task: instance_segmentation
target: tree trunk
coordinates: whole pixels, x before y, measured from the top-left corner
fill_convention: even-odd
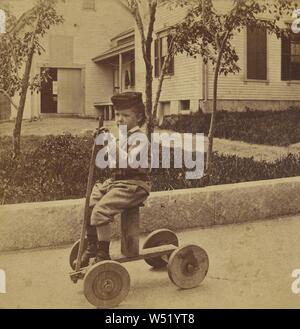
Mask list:
[[[158,85],[157,87],[155,99],[153,107],[153,120],[155,120],[157,113],[158,105],[161,93],[164,80],[166,73],[167,68],[169,65],[170,60],[172,55],[172,49],[170,49],[168,54],[165,61],[164,61],[158,81]]]
[[[152,65],[146,65],[146,92],[145,90],[146,96],[146,106],[147,126],[147,134],[150,141],[151,139],[151,134],[153,133],[154,129],[154,125],[152,111],[152,104],[153,106],[152,97]],[[151,63],[151,56],[149,62]]]
[[[213,106],[210,124],[210,127],[208,137],[208,147],[206,165],[206,174],[208,178],[208,182],[210,179],[213,160],[213,140],[214,136],[215,124],[217,108],[217,98],[218,82],[219,70],[220,68],[223,51],[221,50],[218,55],[217,62],[214,74],[213,96]]]
[[[153,107],[153,119],[154,121],[157,115],[157,113],[158,105],[162,89],[162,87],[164,79],[165,74],[161,74],[158,81],[158,87],[157,87],[155,99]]]
[[[13,157],[16,158],[20,155],[20,149],[21,129],[23,116],[26,99],[29,82],[30,74],[34,52],[34,49],[32,49],[29,54],[28,59],[26,63],[25,70],[22,83],[21,95],[18,108],[17,113],[14,130],[13,133]]]

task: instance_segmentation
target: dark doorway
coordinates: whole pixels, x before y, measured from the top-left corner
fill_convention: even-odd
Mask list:
[[[57,69],[55,68],[48,68],[48,75],[52,78],[47,81],[48,82],[43,82],[41,88],[41,113],[57,113]],[[45,68],[41,68],[41,71],[46,69]]]

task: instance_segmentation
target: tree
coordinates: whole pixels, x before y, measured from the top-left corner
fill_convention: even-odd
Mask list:
[[[233,45],[232,41],[235,34],[240,32],[245,27],[252,28],[265,28],[270,34],[274,34],[279,38],[282,32],[279,23],[281,17],[286,14],[291,14],[296,4],[289,0],[260,1],[254,0],[233,0],[231,10],[226,13],[219,13],[215,7],[217,1],[209,0],[198,0],[197,4],[189,9],[184,21],[180,23],[176,26],[176,52],[186,53],[192,56],[201,55],[205,64],[211,63],[214,71],[213,92],[213,105],[209,132],[208,137],[208,148],[205,168],[205,172],[209,179],[211,172],[213,158],[213,140],[216,120],[217,106],[218,79],[220,75],[234,74],[240,71],[238,64],[239,58]],[[262,20],[257,17],[267,12],[270,16],[270,20]],[[187,1],[179,1],[182,5],[186,5]]]
[[[168,67],[172,58],[174,55],[176,38],[176,34],[174,34],[174,31],[171,27],[169,30],[170,41],[168,45],[168,49],[166,57],[161,68],[161,70],[158,79],[158,84],[157,88],[154,102],[153,107],[153,118],[156,118],[158,107],[160,97],[162,90],[163,82],[167,72]]]
[[[39,90],[41,86],[41,82],[47,78],[47,71],[30,78],[33,58],[35,54],[40,55],[44,50],[39,41],[52,26],[63,22],[63,17],[57,14],[55,7],[57,0],[37,0],[35,6],[25,13],[17,20],[11,13],[7,12],[7,33],[1,35],[0,44],[0,92],[7,97],[17,112],[13,134],[13,149],[14,157],[18,156],[20,152],[21,127],[28,88],[32,93]],[[19,103],[15,104],[12,98],[18,94],[20,95]]]
[[[147,133],[149,137],[154,130],[154,119],[156,115],[158,105],[164,79],[172,54],[173,56],[174,36],[170,43],[167,56],[162,66],[159,78],[158,79],[158,86],[153,107],[153,74],[152,49],[154,26],[156,17],[158,2],[162,4],[172,3],[172,0],[127,0],[128,7],[135,20],[141,39],[141,43],[143,58],[145,65],[146,72],[145,79],[146,86],[145,91],[146,98],[145,103],[147,122]]]

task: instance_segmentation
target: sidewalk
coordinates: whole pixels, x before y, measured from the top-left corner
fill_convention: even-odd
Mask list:
[[[268,221],[212,227],[208,229],[197,229],[178,233],[180,245],[194,243],[199,245],[207,251],[210,261],[209,274],[199,287],[191,290],[179,290],[169,279],[166,271],[153,271],[142,261],[133,262],[125,264],[131,278],[131,289],[128,296],[119,308],[237,308],[300,308],[300,295],[292,294],[291,285],[294,280],[291,275],[292,271],[300,267],[300,215],[282,219]],[[83,295],[83,285],[82,280],[75,285],[68,278],[69,267],[68,263],[69,247],[57,249],[37,250],[5,253],[0,254],[0,268],[6,271],[7,281],[7,294],[0,294],[0,308],[92,308]],[[118,242],[113,241],[112,251],[114,255],[119,249]]]

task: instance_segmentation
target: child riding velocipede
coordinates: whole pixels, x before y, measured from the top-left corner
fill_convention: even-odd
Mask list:
[[[74,283],[79,279],[84,279],[84,293],[89,302],[97,307],[106,308],[115,306],[122,302],[129,292],[130,284],[130,277],[125,267],[121,263],[135,260],[144,259],[151,266],[159,268],[168,265],[168,274],[173,283],[182,288],[191,288],[199,285],[205,277],[208,270],[208,256],[203,249],[195,245],[188,245],[184,247],[178,248],[178,240],[175,233],[167,229],[161,229],[151,233],[146,240],[141,251],[139,247],[139,210],[150,194],[150,165],[136,168],[133,162],[138,153],[142,150],[144,155],[148,153],[148,141],[146,135],[141,128],[145,121],[145,109],[142,99],[142,94],[137,92],[127,92],[112,96],[112,101],[115,112],[115,120],[118,127],[125,127],[127,132],[126,136],[119,136],[118,147],[114,148],[109,142],[107,146],[108,161],[111,169],[111,177],[102,184],[97,182],[92,189],[92,185],[97,147],[97,140],[104,140],[109,131],[99,126],[93,148],[87,187],[84,220],[80,240],[75,243],[70,254],[70,265],[74,271],[69,275]],[[121,214],[121,250],[122,256],[112,261],[110,254],[111,224],[117,214]],[[129,145],[122,145],[121,141],[126,141],[131,138]],[[128,166],[117,167],[121,163],[126,163]],[[142,133],[144,138],[140,138]],[[147,161],[149,165],[149,155]]]

